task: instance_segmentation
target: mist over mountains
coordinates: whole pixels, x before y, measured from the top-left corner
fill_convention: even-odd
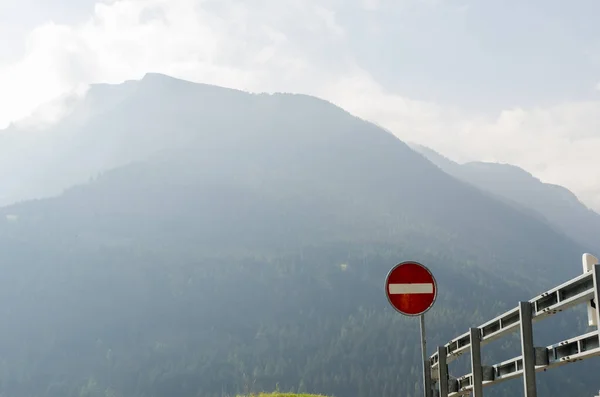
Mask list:
[[[0,281],[2,322],[0,391],[11,396],[112,396],[233,395],[249,388],[309,391],[339,396],[420,396],[420,365],[416,324],[389,309],[382,286],[386,272],[400,260],[415,259],[427,264],[437,276],[441,294],[428,317],[432,347],[516,304],[581,272],[580,254],[593,250],[594,221],[581,226],[581,219],[598,217],[564,190],[536,184],[534,179],[506,166],[483,165],[461,166],[427,153],[427,159],[391,134],[321,99],[297,94],[256,94],[188,82],[157,74],[148,74],[140,81],[93,86],[64,119],[44,130],[13,126],[0,134],[2,195],[7,205],[0,209],[0,264],[5,275]],[[598,361],[556,370],[544,380],[540,390],[594,393]],[[576,332],[573,323],[585,329],[584,312],[564,317],[551,333],[539,336],[555,343]],[[517,351],[519,340],[489,350],[484,357],[490,364]],[[490,395],[507,396],[521,384],[490,390]]]
[[[507,164],[502,164],[479,162],[471,162],[463,164],[455,163],[429,148],[411,143],[411,147],[422,154],[433,163],[449,174],[472,185],[492,194],[515,208],[537,214],[556,230],[561,231],[590,250],[596,252],[600,251],[600,242],[597,237],[600,233],[600,215],[585,205],[569,190],[561,186],[542,182],[521,168]]]

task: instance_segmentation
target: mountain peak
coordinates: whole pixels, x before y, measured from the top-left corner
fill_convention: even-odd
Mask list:
[[[464,163],[464,166],[471,167],[478,167],[481,169],[493,172],[495,171],[502,172],[508,172],[515,176],[525,177],[529,179],[533,178],[534,179],[539,180],[529,172],[518,166],[510,164],[504,163],[489,162],[479,161],[473,161],[471,162]]]
[[[140,81],[177,81],[182,82],[189,83],[191,82],[187,81],[165,74],[157,72],[147,72],[142,78]]]
[[[226,95],[236,93],[248,94],[247,91],[224,86],[193,81],[171,76],[166,74],[155,72],[148,72],[138,81],[141,89],[144,94],[148,91],[152,91],[152,95],[156,95],[161,90],[167,89],[172,93],[176,95],[189,94],[196,94],[200,92],[211,95]]]
[[[144,75],[139,81],[140,86],[144,87],[146,86],[151,88],[162,87],[169,86],[167,87],[176,86],[195,86],[200,84],[194,82],[188,81],[164,74],[160,73],[153,72],[149,72]]]

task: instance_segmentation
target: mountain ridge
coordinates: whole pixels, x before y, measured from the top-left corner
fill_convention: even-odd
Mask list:
[[[594,236],[600,233],[600,215],[581,202],[574,193],[562,186],[543,182],[528,172],[514,165],[506,164],[479,162],[470,162],[463,164],[456,163],[429,148],[415,144],[411,144],[412,148],[416,150],[442,170],[455,177],[505,200],[514,206],[536,212],[545,219],[554,228],[563,232],[568,236],[583,245],[587,250],[594,251],[600,250],[600,244]]]

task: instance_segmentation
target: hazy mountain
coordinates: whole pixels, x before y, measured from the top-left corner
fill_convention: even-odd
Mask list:
[[[128,81],[119,85],[100,84],[90,86],[84,96],[72,95],[60,98],[42,107],[37,113],[56,113],[58,107],[63,115],[59,122],[49,124],[41,123],[35,115],[0,132],[0,177],[4,182],[0,188],[0,205],[30,199],[57,195],[74,184],[84,182],[100,172],[141,159],[176,142],[176,136],[185,135],[194,125],[188,126],[183,114],[190,114],[191,103],[186,105],[185,96],[187,87],[173,79],[170,95],[175,95],[183,108],[179,109],[170,105],[169,98],[151,98],[153,88],[158,88],[167,81],[162,75],[149,74],[141,81]],[[53,111],[45,111],[46,106]],[[177,129],[170,133],[169,128]]]
[[[292,94],[258,95],[181,81],[160,75],[152,75],[124,86],[102,86],[110,106],[89,106],[89,114],[64,128],[60,148],[70,155],[47,162],[46,174],[77,168],[89,172],[112,168],[54,198],[19,203],[0,209],[0,312],[6,321],[1,322],[0,391],[10,396],[157,396],[190,395],[220,396],[261,389],[305,390],[342,396],[420,396],[420,371],[417,323],[396,314],[387,304],[382,285],[387,271],[398,261],[417,258],[430,266],[438,279],[440,294],[435,307],[427,316],[431,349],[459,333],[580,272],[579,261],[583,248],[539,220],[440,170],[389,133],[318,98]],[[597,367],[586,362],[586,367],[562,368],[543,380],[541,392],[564,391],[592,394]],[[538,344],[554,343],[584,328],[584,320],[572,315],[536,338]],[[502,346],[485,350],[485,361],[490,363],[518,354],[518,338]],[[490,391],[490,395],[509,395],[522,387],[515,383]],[[452,370],[459,375],[465,363]]]
[[[118,144],[103,127],[94,131],[95,123],[101,122],[105,114],[109,113],[134,91],[138,82],[133,81],[118,85],[92,85],[83,96],[73,93],[59,98],[43,106],[31,117],[0,132],[0,177],[3,183],[0,187],[0,206],[22,200],[57,195],[69,186],[86,181],[91,175],[119,164],[114,158],[113,144]],[[58,115],[63,115],[59,122],[47,121],[40,114],[50,114],[53,118]],[[96,140],[106,134],[106,139]]]
[[[483,190],[494,194],[515,206],[527,209],[539,214],[551,224],[556,230],[560,230],[592,252],[600,252],[600,242],[597,237],[600,233],[600,215],[587,207],[570,191],[564,187],[542,182],[526,171],[513,165],[481,162],[471,162],[463,164],[455,163],[429,148],[418,145],[411,145],[412,148],[420,152],[428,159],[446,172]]]

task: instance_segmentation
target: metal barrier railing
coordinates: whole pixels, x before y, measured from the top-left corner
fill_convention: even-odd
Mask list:
[[[541,371],[600,355],[600,336],[598,328],[600,321],[600,311],[598,307],[600,288],[600,264],[597,258],[589,254],[584,254],[582,259],[584,273],[525,302],[519,302],[518,307],[508,311],[478,327],[470,328],[468,332],[453,339],[443,346],[439,346],[436,353],[429,358],[434,394],[440,397],[455,397],[472,393],[472,397],[482,397],[482,388],[515,378],[523,376],[525,397],[537,397],[535,374]],[[533,323],[581,304],[588,304],[588,325],[597,327],[595,331],[583,334],[549,346],[535,347],[533,341]],[[521,355],[493,365],[481,365],[481,347],[518,329],[521,335]],[[455,378],[449,376],[448,365],[464,353],[471,353],[471,373]]]

